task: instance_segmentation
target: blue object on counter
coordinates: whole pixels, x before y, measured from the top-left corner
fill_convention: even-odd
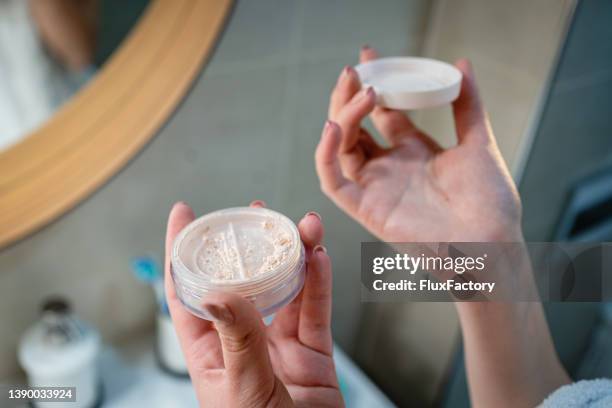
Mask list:
[[[132,260],[131,265],[133,271],[137,279],[152,286],[153,290],[154,290],[160,313],[169,314],[169,312],[165,297],[163,283],[163,274],[159,263],[151,256],[140,256],[142,257],[137,257]]]
[[[133,259],[131,264],[132,268],[138,279],[146,283],[151,283],[156,280],[161,279],[161,270],[157,262],[151,257],[145,256],[141,256]]]

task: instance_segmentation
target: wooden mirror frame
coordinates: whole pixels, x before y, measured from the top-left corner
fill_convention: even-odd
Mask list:
[[[96,190],[123,167],[155,134],[168,119],[187,92],[213,49],[232,6],[232,0],[152,0],[132,31],[94,78],[55,113],[43,126],[13,146],[0,153],[0,248],[22,238],[55,219],[72,208]]]

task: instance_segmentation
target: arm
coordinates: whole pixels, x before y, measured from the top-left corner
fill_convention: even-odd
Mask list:
[[[77,2],[70,0],[29,0],[30,13],[37,28],[42,41],[49,50],[64,66],[73,71],[78,71],[92,65],[95,46],[95,35],[94,28]]]
[[[329,115],[315,158],[322,190],[344,211],[381,239],[388,242],[487,242],[496,241],[523,242],[520,225],[521,209],[518,194],[500,153],[480,99],[470,64],[464,60],[457,63],[464,76],[460,95],[453,105],[457,136],[457,145],[447,149],[442,148],[428,135],[419,129],[401,112],[375,106],[375,95],[372,89],[362,89],[356,73],[350,66],[344,69],[331,96]],[[481,407],[529,407],[541,402],[551,391],[569,381],[557,358],[540,303],[456,303],[465,340],[468,380],[473,405]],[[368,114],[388,145],[381,147],[360,123]],[[376,52],[370,48],[363,48],[361,60],[376,58]],[[516,265],[507,265],[508,273],[516,273]]]
[[[456,307],[458,312],[463,339],[469,388],[474,407],[533,407],[541,403],[545,397],[561,386],[567,384],[571,381],[558,359],[550,334],[541,303],[537,302],[457,302]],[[511,274],[521,273],[530,274],[529,259],[522,259],[506,265],[501,265],[500,273]]]

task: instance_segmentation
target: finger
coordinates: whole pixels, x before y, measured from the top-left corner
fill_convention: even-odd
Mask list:
[[[320,181],[322,191],[336,203],[339,207],[352,213],[356,210],[361,198],[361,191],[358,185],[346,178],[342,172],[338,156],[341,137],[341,131],[338,125],[331,121],[327,121],[323,131],[322,137],[316,150],[315,157],[316,170]]]
[[[461,59],[455,65],[461,71],[463,75],[460,93],[458,97],[453,104],[453,109],[456,131],[459,143],[485,143],[491,139],[492,135],[485,110],[481,102],[471,63],[466,59]]]
[[[250,207],[259,208],[264,208],[267,206],[265,202],[262,200],[253,200],[249,205]]]
[[[335,120],[342,130],[342,138],[340,148],[340,153],[348,153],[355,147],[361,136],[361,123],[374,109],[376,100],[376,96],[372,87],[366,87],[356,93],[350,101],[342,107],[336,116]]]
[[[212,328],[210,322],[198,318],[189,312],[182,304],[176,294],[173,280],[171,272],[171,255],[173,243],[176,235],[195,218],[193,211],[186,203],[178,202],[172,207],[168,220],[165,247],[165,273],[164,282],[167,302],[170,313],[179,338],[182,344],[186,346],[194,342],[201,337]]]
[[[403,112],[385,108],[380,106],[376,106],[370,116],[375,127],[388,142],[392,146],[396,146],[400,144],[409,137],[413,136],[420,140],[426,147],[433,151],[437,151],[441,150],[440,145],[415,126],[411,119]],[[360,62],[367,62],[379,58],[378,52],[373,48],[366,45],[360,50]]]
[[[368,45],[363,45],[360,51],[360,62],[365,62],[373,60],[379,58],[379,54],[377,50],[372,47]]]
[[[259,313],[251,303],[236,294],[216,292],[207,295],[202,306],[214,323],[221,343],[224,365],[231,382],[239,384],[240,389],[257,389],[263,386],[274,385],[274,375],[272,370],[267,348],[267,343],[264,324]]]
[[[273,334],[282,337],[297,337],[299,316],[301,307],[302,293],[300,293],[293,301],[278,311],[270,327]],[[301,239],[305,246],[307,261],[308,262],[312,253],[312,249],[321,243],[323,238],[324,232],[321,217],[317,212],[309,212],[302,218],[298,224]]]
[[[312,211],[305,214],[298,224],[298,228],[300,235],[302,241],[308,250],[310,250],[321,243],[324,235],[324,230],[321,217],[317,212]]]
[[[325,248],[318,244],[314,249],[308,265],[304,287],[303,289],[298,332],[298,338],[303,344],[324,354],[331,355],[333,346],[332,342],[330,325],[331,323],[331,307],[332,303],[331,299],[332,287],[331,264]]]
[[[353,97],[361,88],[361,84],[357,74],[353,67],[349,66],[346,66],[341,73],[331,94],[328,115],[331,120],[336,120],[337,116],[340,111]]]

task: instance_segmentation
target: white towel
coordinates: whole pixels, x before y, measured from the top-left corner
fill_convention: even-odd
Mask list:
[[[37,30],[30,16],[28,2],[24,0],[0,0],[0,150],[15,144],[47,120],[72,92],[63,70],[48,56],[42,43],[39,39]]]
[[[564,386],[551,394],[540,406],[540,408],[608,408],[612,407],[612,380],[604,379],[598,379],[594,380],[585,380]]]

